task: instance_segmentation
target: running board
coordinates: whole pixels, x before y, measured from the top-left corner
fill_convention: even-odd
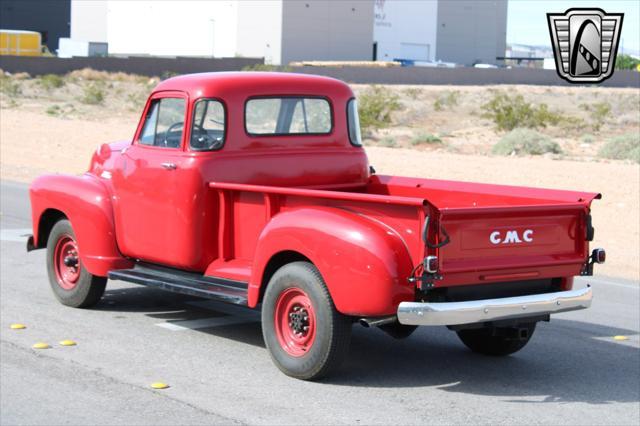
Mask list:
[[[108,272],[108,279],[119,280],[134,283],[178,293],[191,295],[246,306],[247,302],[248,283],[221,278],[205,276],[195,273],[143,263],[137,263],[133,269],[114,270]]]

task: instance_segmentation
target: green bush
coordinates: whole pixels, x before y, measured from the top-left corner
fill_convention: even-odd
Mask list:
[[[127,100],[130,105],[130,109],[137,111],[141,109],[145,105],[148,95],[146,92],[135,92],[127,94]]]
[[[103,91],[102,85],[93,83],[84,87],[83,96],[80,101],[86,104],[95,105],[102,104],[104,100],[105,96],[104,89]]]
[[[579,107],[589,113],[591,120],[591,124],[594,130],[595,131],[599,131],[602,126],[605,122],[611,111],[611,105],[607,102],[599,102],[591,104],[580,104]]]
[[[47,90],[51,90],[55,88],[60,88],[64,86],[65,82],[64,78],[58,75],[52,74],[47,74],[40,77],[38,81],[41,86]]]
[[[242,71],[248,71],[269,72],[290,72],[291,68],[288,66],[280,66],[268,64],[255,64],[253,65],[248,65],[242,68]]]
[[[640,163],[640,135],[637,133],[628,133],[613,138],[603,145],[599,151],[599,156],[610,159],[627,160],[631,160],[637,163]]]
[[[410,88],[405,89],[403,93],[407,96],[413,100],[419,99],[418,98],[421,93],[421,90],[417,88],[412,87],[408,87]]]
[[[442,139],[436,135],[430,134],[421,133],[412,138],[411,143],[413,146],[424,144],[440,144],[442,143]]]
[[[445,108],[450,109],[458,105],[459,93],[457,90],[452,92],[447,92],[439,96],[434,102],[433,106],[436,111],[441,111],[445,109]]]
[[[401,105],[399,101],[399,96],[395,94],[390,90],[381,86],[374,85],[362,93],[358,99],[358,107],[361,127],[365,133],[369,133],[372,129],[385,127],[391,123],[391,115],[393,112],[401,109]]]
[[[0,92],[6,94],[10,98],[16,97],[22,93],[22,88],[19,81],[3,73],[0,77]]]
[[[629,55],[625,54],[621,54],[616,57],[615,69],[620,69],[635,70],[638,65],[640,64],[640,60],[636,59]]]
[[[525,101],[522,95],[510,96],[501,92],[497,92],[491,100],[482,106],[483,112],[482,117],[493,120],[499,130],[512,130],[516,128],[539,128],[560,123],[564,117],[561,114],[550,111],[545,103],[535,106],[530,103]]]
[[[584,134],[581,138],[581,142],[588,144],[590,144],[594,142],[595,140],[594,136],[590,134]]]
[[[516,155],[520,156],[529,155],[541,155],[547,153],[561,153],[562,151],[560,147],[557,143],[546,136],[534,130],[525,128],[516,128],[508,133],[497,143],[492,147],[492,153],[499,155]]]
[[[397,146],[396,142],[392,137],[388,136],[384,138],[379,142],[379,146],[388,147],[392,148]]]
[[[52,105],[46,109],[46,113],[49,115],[54,116],[58,116],[62,113],[62,109],[57,105]]]

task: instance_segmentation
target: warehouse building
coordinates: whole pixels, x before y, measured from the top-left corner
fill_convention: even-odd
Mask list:
[[[374,44],[374,59],[379,60],[394,60],[399,59],[429,62],[441,61],[466,65],[473,65],[478,63],[491,64],[500,64],[496,57],[503,57],[506,49],[507,0],[427,0],[423,1],[401,0],[375,0]]]
[[[121,1],[103,0],[93,1],[71,0],[71,40],[88,42],[107,42],[109,54],[126,55],[243,57],[264,57],[266,63],[283,64],[299,60],[370,60],[373,35],[373,3],[369,1],[349,0],[336,1],[324,0],[291,1],[279,0],[228,0],[212,2],[181,1],[178,8],[174,2]]]

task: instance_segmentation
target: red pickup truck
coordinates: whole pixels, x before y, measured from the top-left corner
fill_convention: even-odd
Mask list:
[[[263,336],[272,359],[284,373],[302,379],[316,379],[335,369],[347,354],[353,322],[381,328],[397,338],[407,337],[419,326],[449,326],[473,352],[502,356],[521,349],[530,339],[538,321],[549,321],[549,314],[586,308],[591,304],[591,288],[572,289],[574,275],[592,275],[593,265],[605,261],[604,249],[588,250],[593,236],[589,204],[600,194],[378,175],[370,166],[361,141],[356,99],[346,83],[324,77],[283,73],[213,73],[180,76],[161,82],[149,97],[133,139],[100,146],[92,157],[88,172],[81,176],[47,175],[34,180],[30,188],[34,232],[26,249],[47,248],[47,270],[52,290],[62,304],[88,308],[99,301],[110,278],[261,309]]]

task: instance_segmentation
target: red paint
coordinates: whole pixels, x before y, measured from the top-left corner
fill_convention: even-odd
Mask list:
[[[51,212],[58,211],[70,219],[76,235],[80,259],[90,273],[104,277],[110,269],[130,268],[136,259],[249,283],[249,306],[259,304],[269,262],[283,252],[293,252],[312,261],[323,276],[337,309],[345,314],[370,316],[394,314],[400,301],[414,300],[415,288],[406,279],[427,254],[438,256],[441,279],[435,286],[474,284],[530,278],[561,278],[568,289],[589,254],[585,227],[591,201],[600,194],[390,176],[369,175],[369,164],[364,150],[348,142],[346,104],[354,95],[346,84],[329,78],[287,73],[214,73],[176,77],[160,83],[149,98],[133,140],[99,146],[84,176],[49,175],[36,179],[31,188],[35,244],[42,246],[41,225]],[[252,136],[245,132],[244,111],[246,101],[255,96],[295,96],[326,97],[332,108],[333,126],[329,135]],[[169,149],[140,144],[138,140],[151,100],[176,96],[186,101],[185,126],[179,148]],[[225,106],[225,145],[217,151],[191,151],[188,144],[195,101],[202,98],[215,98]],[[452,242],[440,248],[426,248],[420,236],[427,216],[430,222],[427,236],[433,244],[443,241],[445,229]],[[490,238],[493,231],[509,243],[493,245]],[[533,240],[524,241],[524,233]]]
[[[290,288],[281,293],[276,303],[274,315],[274,323],[276,336],[282,348],[291,356],[298,357],[305,355],[313,345],[316,337],[317,322],[314,308],[308,295],[302,290],[298,288]]]
[[[70,235],[63,235],[57,242],[54,251],[54,268],[57,281],[60,286],[66,290],[72,290],[77,284],[80,274],[80,266],[78,258],[78,249],[75,241]],[[71,261],[75,262],[72,264],[68,263]]]

